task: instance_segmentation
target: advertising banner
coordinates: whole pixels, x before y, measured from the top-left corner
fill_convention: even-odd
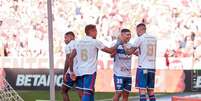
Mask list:
[[[19,69],[13,68],[5,68],[4,70],[5,72],[7,81],[10,83],[13,88],[21,90],[39,90],[48,89],[50,82],[49,70],[47,69],[29,69],[17,68]],[[155,91],[158,92],[183,92],[185,89],[185,74],[183,70],[157,70],[156,72],[155,87]],[[95,87],[96,91],[101,92],[110,92],[114,91],[113,74],[113,73],[112,69],[99,69],[97,73],[96,83]],[[63,81],[62,80],[63,69],[55,69],[55,83],[56,89],[59,89],[61,86]],[[132,85],[132,91],[134,92],[138,91],[135,88],[135,75],[136,70],[134,69],[132,69],[133,78]]]
[[[185,82],[186,86],[185,89],[186,87],[185,91],[191,91],[200,92],[201,90],[201,70],[185,70],[185,76],[186,74],[185,78]]]
[[[41,57],[39,58],[27,58],[19,57],[21,58],[2,57],[4,58],[0,58],[0,66],[1,68],[0,72],[0,76],[5,75],[7,80],[11,85],[12,87],[16,89],[31,90],[36,90],[49,89],[50,78],[49,74],[48,63],[48,58]],[[164,58],[157,58],[156,68],[155,87],[155,91],[158,92],[172,92],[195,91],[201,91],[200,86],[201,88],[201,74],[199,69],[194,70],[192,65],[191,58],[170,58],[170,65],[166,67]],[[95,90],[101,92],[110,92],[114,91],[113,74],[113,60],[110,58],[106,58],[106,59],[102,57],[102,58],[98,60],[98,68]],[[60,88],[62,84],[62,78],[64,62],[64,59],[60,57],[61,58],[55,58],[55,83],[56,89],[60,89]],[[138,91],[135,88],[135,77],[136,73],[137,61],[135,57],[133,58],[132,67],[132,91],[134,92]],[[1,73],[2,69],[2,66],[5,73]]]
[[[50,82],[50,78],[49,71],[48,69],[34,69],[12,68],[5,68],[4,71],[5,71],[6,79],[11,85],[14,89],[25,90],[40,90],[49,89]],[[61,69],[56,69],[55,72],[55,77],[54,75],[55,83],[55,87],[58,89],[62,84],[63,75],[61,74],[63,73]]]

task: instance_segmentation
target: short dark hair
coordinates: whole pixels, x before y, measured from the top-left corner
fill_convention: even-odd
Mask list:
[[[67,32],[66,31],[65,35],[73,35],[71,36],[75,37],[74,33],[71,31]]]
[[[137,25],[137,29],[139,27],[144,27],[146,30],[146,25],[143,23],[141,23]]]
[[[85,29],[85,33],[88,35],[89,34],[89,30],[97,28],[96,27],[96,25],[90,24],[86,26]]]
[[[125,28],[121,30],[121,33],[126,32],[130,32],[130,30],[129,29],[125,29]]]

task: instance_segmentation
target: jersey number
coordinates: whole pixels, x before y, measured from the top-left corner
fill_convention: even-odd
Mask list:
[[[81,52],[81,57],[82,61],[87,61],[88,59],[88,53],[87,49],[82,49]]]
[[[148,44],[147,47],[148,50],[147,53],[148,56],[155,56],[156,49],[156,45],[154,44]]]
[[[117,84],[122,84],[123,82],[123,80],[122,79],[118,79],[117,77]]]

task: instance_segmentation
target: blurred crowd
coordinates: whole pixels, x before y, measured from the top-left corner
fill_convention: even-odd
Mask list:
[[[138,23],[143,22],[147,24],[148,32],[152,33],[160,40],[165,40],[173,42],[167,49],[164,54],[167,56],[173,56],[175,57],[180,56],[184,57],[193,56],[198,51],[199,54],[201,36],[201,0],[53,0],[53,19],[54,41],[54,50],[55,56],[64,56],[63,48],[64,44],[63,37],[65,32],[73,30],[72,31],[76,33],[77,38],[83,37],[84,33],[84,28],[86,24],[92,23],[97,25],[98,33],[98,39],[104,42],[110,42],[114,40],[117,36],[121,28],[127,28],[131,30],[133,34],[133,37],[135,37],[135,27]],[[47,4],[47,0],[0,0],[0,48],[1,56],[29,56],[33,57],[42,56],[48,56],[48,41]]]

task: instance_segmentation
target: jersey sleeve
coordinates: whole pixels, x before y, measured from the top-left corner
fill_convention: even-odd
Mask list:
[[[95,47],[99,49],[102,49],[106,47],[101,41],[97,40],[95,40]]]

